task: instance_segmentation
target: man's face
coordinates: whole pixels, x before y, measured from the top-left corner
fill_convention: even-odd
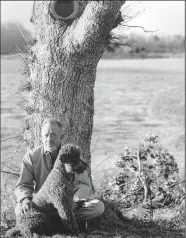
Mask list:
[[[48,123],[44,125],[42,129],[42,141],[44,145],[45,150],[51,152],[52,152],[56,150],[60,147],[61,141],[61,130],[56,124],[50,123]]]

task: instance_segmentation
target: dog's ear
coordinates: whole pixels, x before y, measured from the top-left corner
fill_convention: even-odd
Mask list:
[[[75,167],[75,172],[79,174],[84,172],[87,168],[87,163],[83,162],[85,161],[79,160],[79,162]]]
[[[63,163],[64,163],[65,159],[63,155],[64,154],[60,154],[59,156],[59,160]]]

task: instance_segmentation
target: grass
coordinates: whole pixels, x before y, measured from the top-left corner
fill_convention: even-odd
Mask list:
[[[184,237],[185,228],[184,224],[185,216],[185,205],[184,200],[180,205],[176,205],[155,209],[153,211],[153,217],[149,220],[149,209],[146,205],[142,204],[135,205],[129,208],[123,208],[122,201],[116,205],[114,201],[110,201],[102,198],[102,193],[98,194],[100,200],[101,198],[105,205],[105,211],[103,215],[99,218],[92,220],[89,224],[89,231],[87,235],[83,234],[79,237],[96,238],[102,238],[106,237],[115,238],[159,238],[157,237],[167,238]],[[5,191],[6,187],[6,194],[3,194],[4,198],[3,199],[1,215],[1,219],[3,218],[4,223],[1,227],[1,237],[6,237],[5,233],[10,228],[15,226],[14,203],[14,199],[11,200],[10,197],[15,186],[16,179],[9,175],[3,177],[2,182],[4,186],[2,191]],[[72,238],[75,236],[67,235],[60,235],[59,234],[51,237]],[[7,185],[9,189],[7,191]]]
[[[111,204],[105,200],[105,206],[106,208],[104,213],[101,218],[96,218],[98,219],[92,220],[89,224],[89,231],[85,237],[82,233],[80,237],[95,238],[103,237],[118,238],[152,238],[158,237],[167,238],[184,237],[184,218],[183,214],[175,217],[175,207],[173,212],[171,209],[162,209],[158,211],[153,221],[145,221],[144,219],[140,219],[139,215],[135,216],[135,214],[142,214],[146,209],[140,206],[130,209],[130,211],[123,211],[123,218],[118,217],[118,215],[113,208],[113,203]],[[51,237],[71,238],[75,236],[67,235],[55,235]],[[173,217],[176,218],[177,224],[179,223],[179,227],[175,227],[173,224]],[[1,237],[6,237],[4,234],[7,229],[3,229],[1,232]],[[14,221],[9,222],[9,226],[15,225]],[[183,207],[178,211],[184,210]]]
[[[124,146],[133,147],[148,132],[152,132],[158,134],[164,145],[169,151],[174,153],[180,168],[180,172],[184,177],[184,143],[185,139],[183,131],[184,127],[184,72],[183,59],[166,59],[162,60],[104,60],[99,63],[96,83],[95,88],[95,109],[94,124],[92,140],[92,171],[96,168],[93,175],[97,182],[101,184],[107,184],[110,178],[115,173],[114,164],[118,153],[122,152]],[[126,219],[122,227],[114,224],[115,218],[111,215],[109,226],[100,227],[97,223],[86,237],[93,238],[105,237],[124,238],[133,238],[137,237],[144,238],[157,237],[167,238],[184,237],[184,204],[176,207],[168,207],[154,210],[153,220],[149,222],[142,220],[147,211],[140,206],[131,208],[130,210],[122,209],[122,212]],[[15,134],[20,127],[21,121],[24,117],[24,112],[14,104],[21,100],[14,96],[14,89],[20,77],[20,72],[16,70],[20,67],[20,61],[9,58],[5,58],[2,62],[2,138],[6,138]],[[4,223],[1,229],[1,238],[6,232],[5,224],[10,228],[15,224],[14,207],[15,199],[13,192],[17,178],[1,175],[1,218]],[[2,146],[2,162],[14,152],[18,146],[14,141],[6,141]],[[24,151],[23,147],[16,155],[14,159],[6,160],[16,165],[20,164]],[[106,160],[100,166],[96,167],[102,160]],[[68,236],[60,236],[66,238]]]

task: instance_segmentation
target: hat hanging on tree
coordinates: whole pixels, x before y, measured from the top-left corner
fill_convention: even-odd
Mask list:
[[[72,0],[54,0],[56,1],[52,1],[50,7],[50,11],[54,19],[59,20],[68,20],[72,19],[76,17],[79,9],[79,5],[78,1]]]

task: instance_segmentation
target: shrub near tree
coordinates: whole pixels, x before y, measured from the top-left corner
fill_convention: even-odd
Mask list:
[[[120,171],[109,184],[110,186],[105,191],[105,195],[111,199],[122,202],[125,207],[129,207],[135,204],[144,203],[151,204],[152,208],[162,207],[166,205],[181,203],[184,197],[183,189],[179,182],[178,166],[173,155],[166,150],[159,142],[158,136],[152,134],[144,138],[137,148],[131,149],[125,147],[123,154],[119,158],[116,164]]]

